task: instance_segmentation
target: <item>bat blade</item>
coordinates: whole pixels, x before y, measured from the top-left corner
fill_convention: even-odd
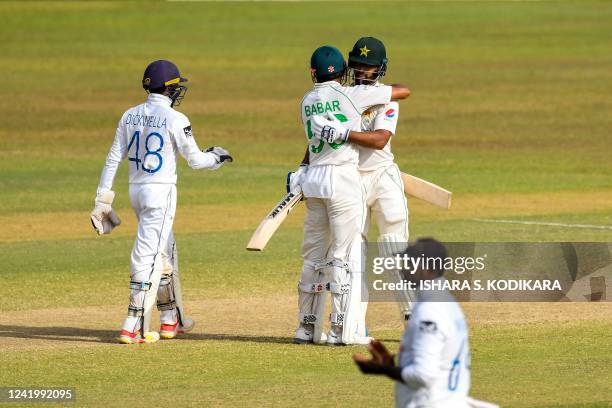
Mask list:
[[[449,191],[435,184],[411,175],[404,173],[401,174],[404,187],[405,193],[416,198],[423,200],[429,203],[445,209],[450,209],[452,200],[452,192]]]
[[[299,203],[303,196],[301,192],[297,194],[291,193],[287,194],[270,212],[261,222],[253,234],[246,247],[247,250],[252,251],[263,251],[263,250],[273,235],[294,207]]]

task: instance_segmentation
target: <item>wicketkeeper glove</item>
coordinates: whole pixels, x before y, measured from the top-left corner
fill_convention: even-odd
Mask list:
[[[329,114],[328,115],[329,120],[320,115],[318,116],[313,116],[311,120],[311,129],[314,136],[329,143],[338,143],[345,142],[348,140],[350,129],[344,127],[333,115]]]
[[[98,195],[95,200],[95,206],[90,216],[92,224],[98,235],[106,234],[110,234],[113,229],[121,224],[121,221],[111,206],[115,196],[114,192],[109,190]]]
[[[286,182],[287,193],[291,193],[298,194],[302,191],[301,185],[304,180],[306,174],[308,170],[308,164],[302,163],[299,167],[295,172],[288,172],[287,177],[287,184]]]
[[[203,152],[214,154],[216,162],[217,165],[212,169],[217,169],[221,167],[225,162],[233,162],[233,158],[227,150],[221,147],[214,146],[208,148]]]

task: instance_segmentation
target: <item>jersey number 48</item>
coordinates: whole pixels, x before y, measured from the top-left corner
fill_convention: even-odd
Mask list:
[[[161,169],[163,162],[163,157],[158,153],[162,150],[164,143],[164,139],[159,133],[155,132],[149,133],[146,137],[144,145],[146,152],[141,160],[139,156],[140,142],[140,131],[135,131],[130,140],[128,147],[128,154],[134,144],[135,148],[135,157],[128,157],[129,161],[134,162],[137,170],[141,169],[149,173],[155,173]],[[151,156],[155,156],[157,160],[157,166],[154,168],[146,167],[145,164],[150,164],[151,160],[147,159]],[[159,141],[159,145],[156,150],[152,150],[151,144],[153,144],[152,138],[157,138]]]

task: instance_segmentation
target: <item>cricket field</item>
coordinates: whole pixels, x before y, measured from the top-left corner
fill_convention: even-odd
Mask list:
[[[304,206],[299,204],[262,253],[246,252],[246,242],[264,215],[284,194],[286,172],[296,168],[303,155],[305,140],[299,117],[299,102],[311,85],[308,62],[315,47],[331,43],[346,53],[359,37],[372,34],[386,42],[390,61],[387,82],[401,82],[412,88],[412,97],[401,103],[400,124],[392,146],[400,169],[453,190],[453,208],[447,212],[415,200],[409,201],[411,238],[428,235],[447,241],[612,241],[612,228],[582,228],[575,225],[612,226],[612,3],[603,1],[547,2],[210,2],[0,2],[1,73],[0,182],[0,387],[73,387],[77,400],[67,405],[87,407],[150,406],[327,406],[368,407],[393,405],[392,382],[360,374],[350,356],[364,348],[293,345]],[[190,117],[199,146],[220,145],[232,151],[234,162],[215,172],[194,172],[181,162],[175,225],[186,308],[198,323],[194,332],[180,339],[139,346],[123,346],[115,343],[128,303],[129,259],[136,223],[128,200],[125,162],[115,180],[116,208],[124,223],[109,236],[97,237],[88,221],[100,175],[120,114],[146,98],[140,82],[147,63],[160,58],[173,60],[189,80],[189,91],[179,109]],[[465,303],[472,344],[472,396],[508,407],[612,407],[612,304],[598,303]],[[370,333],[396,349],[403,328],[395,304],[371,304],[368,316]],[[536,222],[532,224],[485,222],[481,219]]]

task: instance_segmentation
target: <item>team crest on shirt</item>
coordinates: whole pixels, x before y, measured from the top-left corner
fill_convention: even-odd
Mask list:
[[[188,137],[188,138],[193,136],[192,131],[192,130],[191,126],[188,126],[183,129],[184,131],[185,136]]]
[[[429,321],[420,321],[419,324],[419,329],[421,332],[428,333],[436,333],[437,331],[437,326],[435,322]]]
[[[385,113],[385,117],[389,119],[395,118],[396,112],[394,109],[390,108]]]

